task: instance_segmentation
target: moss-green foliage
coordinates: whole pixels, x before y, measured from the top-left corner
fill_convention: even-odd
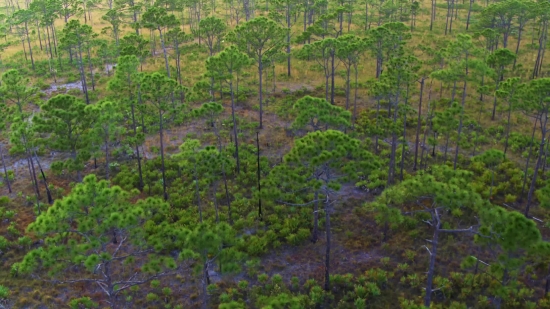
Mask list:
[[[143,272],[140,276],[146,282],[148,277],[176,267],[175,261],[169,257],[149,255],[144,260],[141,252],[147,251],[149,247],[147,239],[151,236],[141,227],[145,222],[168,212],[168,205],[158,200],[152,199],[142,200],[135,204],[130,203],[131,194],[116,186],[110,187],[108,181],[100,181],[93,175],[87,175],[83,182],[75,187],[69,195],[60,200],[56,200],[55,204],[28,226],[27,231],[45,237],[45,246],[30,251],[19,265],[19,272],[30,273],[43,269],[49,277],[70,281],[77,280],[82,276],[89,280],[105,286],[110,292],[107,296],[112,297],[120,292],[129,273],[112,271],[121,265],[140,265]],[[110,277],[118,278],[119,284],[114,284]],[[98,270],[108,276],[98,276]],[[78,269],[80,273],[75,276],[74,269]]]

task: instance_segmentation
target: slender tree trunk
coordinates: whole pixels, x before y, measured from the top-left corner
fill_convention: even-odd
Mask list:
[[[378,127],[378,121],[380,110],[380,100],[381,99],[377,98],[377,103],[376,114],[375,118],[376,118],[375,122],[375,126]],[[379,139],[378,134],[375,134],[375,143],[374,148],[375,154],[378,154],[378,145]]]
[[[420,168],[422,169],[423,165],[424,167],[428,164],[423,164],[424,162],[424,155],[427,136],[428,126],[427,126],[424,131],[423,136],[422,149],[420,157]],[[430,115],[428,120],[427,121],[430,125],[431,123],[431,118],[430,105],[428,102],[428,114]],[[429,100],[428,101],[429,103]]]
[[[509,144],[509,138],[511,121],[512,103],[511,104],[512,100],[510,99],[508,99],[508,113],[507,122],[506,137],[504,151],[504,155],[506,155]],[[513,96],[514,90],[511,91],[513,92],[509,95],[512,96]]]
[[[450,1],[452,0],[447,0],[447,12],[446,21],[445,30],[445,34],[446,36],[448,32],[449,20],[450,16],[450,12],[451,8],[450,7]]]
[[[457,140],[454,159],[453,168],[454,169],[456,170],[458,158],[458,154],[459,152],[461,135],[462,131],[464,114],[465,106],[466,95],[467,85],[467,79],[466,81],[467,75],[464,81],[464,82],[462,98],[462,109],[460,115],[459,123]],[[466,56],[466,62],[467,60],[468,56],[467,58]],[[467,67],[466,70],[467,72]]]
[[[53,55],[50,36],[49,29],[50,28],[46,26],[45,29],[46,29],[48,50],[50,55],[50,59],[53,59]]]
[[[407,116],[405,111],[404,115],[403,128],[403,138],[401,155],[400,170],[400,181],[403,181],[404,173],[404,164],[405,152],[406,136]],[[405,101],[405,106],[407,106],[407,104],[409,93],[409,86],[407,83],[407,87]]]
[[[435,270],[435,264],[436,260],[438,243],[439,233],[440,229],[439,222],[437,222],[436,225],[431,243],[432,245],[432,249],[430,253],[430,259],[427,277],[427,281],[425,294],[424,301],[424,306],[427,308],[430,308],[432,289],[433,291],[433,281]]]
[[[93,71],[93,66],[92,66],[90,50],[89,46],[88,45],[87,51],[89,71],[90,71],[91,80],[92,90],[95,91],[95,83]]]
[[[163,51],[165,62],[165,67],[167,74],[168,77],[171,77],[170,72],[168,57],[167,51],[165,45],[164,39],[162,33],[162,29],[161,31],[160,27],[158,28],[160,40]]]
[[[260,133],[256,132],[257,153],[257,183],[259,196],[258,205],[258,216],[261,222],[263,218],[262,211],[261,188],[261,184],[260,182],[261,178],[260,169],[260,155],[259,138],[259,134]]]
[[[474,1],[475,0],[470,0],[469,3],[469,7],[467,17],[466,26],[466,30],[468,30],[469,29],[471,13],[472,9],[472,5]]]
[[[136,153],[138,166],[139,182],[139,187],[140,191],[143,190],[144,185],[143,180],[142,172],[141,161],[139,150],[139,146],[137,142],[137,140],[135,145]],[[137,126],[135,118],[135,108],[133,102],[131,105],[132,127],[133,125],[134,137],[138,136],[137,135]]]
[[[392,129],[392,138],[390,158],[387,185],[388,188],[394,181],[395,167],[396,163],[395,161],[397,142],[397,134]],[[395,100],[395,106],[393,118],[393,122],[397,124],[398,112],[398,107],[400,96],[400,74],[398,74],[397,81],[397,86],[398,84]],[[392,104],[391,99],[390,99],[388,104],[391,109]]]
[[[238,175],[240,172],[240,164],[238,148],[238,144],[237,125],[235,115],[235,101],[233,88],[232,83],[231,81],[229,84],[231,96],[231,107],[232,113],[233,129],[233,133],[235,141],[236,167]]]
[[[526,186],[528,169],[530,160],[532,155],[532,145],[534,141],[537,123],[538,123],[538,117],[537,117],[534,124],[532,133],[531,142],[529,145],[529,153],[526,161],[526,165],[524,171],[524,177],[521,194],[520,193],[519,201],[521,202],[524,196]]]
[[[54,46],[54,50],[56,58],[58,56],[57,47],[57,36],[55,32],[55,28],[53,24],[51,26],[52,39]]]
[[[5,162],[2,146],[2,144],[0,144],[0,155],[2,162],[4,172],[4,176],[7,184],[9,194],[10,193],[12,193],[11,185]]]
[[[335,51],[333,48],[331,51],[331,99],[330,101],[333,106],[335,104],[334,100],[335,92]]]
[[[318,239],[318,220],[319,216],[318,199],[318,191],[315,191],[314,195],[314,199],[313,226],[312,236],[311,241],[314,243],[316,243]]]
[[[163,189],[163,194],[164,200],[168,200],[168,196],[166,188],[167,188],[166,182],[165,171],[164,148],[163,139],[163,117],[162,112],[159,107],[159,130],[160,142],[161,162],[162,175]]]
[[[543,160],[544,150],[546,135],[546,127],[548,119],[548,115],[545,111],[544,116],[544,124],[541,118],[541,142],[540,142],[538,158],[535,166],[534,173],[528,194],[527,203],[524,215],[529,218],[530,205],[532,201],[533,195],[535,191],[536,182],[539,170]]]
[[[34,156],[40,171],[44,184],[45,189],[47,194],[48,202],[51,206],[52,205],[54,201],[49,188],[48,186],[47,179],[41,165],[37,155],[35,150],[34,152]]]
[[[224,184],[225,193],[227,206],[228,208],[228,220],[230,225],[233,225],[231,207],[231,203],[229,195],[229,193],[227,185],[227,179],[225,169],[225,162],[222,162],[222,173]]]
[[[355,63],[354,66],[355,79],[354,88],[354,109],[352,117],[352,128],[354,128],[357,116],[357,101],[358,83],[358,72],[357,63]]]
[[[514,57],[513,69],[517,68],[516,67],[517,60],[519,52],[520,44],[521,43],[522,35],[523,26],[520,25],[518,31],[518,36],[515,53],[516,55],[515,59]]]
[[[40,28],[38,21],[37,19],[36,22],[36,26],[37,30],[38,38],[40,49],[42,51],[43,51],[42,38]]]
[[[539,70],[542,63],[543,55],[544,49],[545,51],[546,39],[546,34],[547,30],[546,21],[541,27],[541,33],[539,37],[539,47],[537,52],[537,56],[534,67],[532,77],[533,78],[537,77],[539,74]]]
[[[32,69],[34,72],[35,68],[34,60],[33,56],[32,49],[30,42],[30,37],[28,29],[28,24],[29,23],[25,22],[25,29],[27,42],[29,51],[29,55],[31,60]]]
[[[90,104],[87,87],[86,80],[83,63],[82,56],[81,46],[79,42],[78,46],[79,54],[78,58],[79,60],[79,66],[81,78],[82,87],[82,91],[84,92],[87,104]]]
[[[263,129],[263,87],[262,89],[263,83],[263,69],[262,56],[260,53],[258,66],[259,80],[259,110],[260,108],[259,115],[259,129]]]
[[[25,41],[23,37],[21,40],[21,42],[23,47],[25,59],[25,62],[28,63],[27,50],[26,52]]]
[[[331,227],[330,223],[329,204],[328,196],[327,195],[327,200],[325,203],[325,215],[326,237],[326,241],[325,264],[325,279],[324,290],[328,292],[329,290],[330,292],[330,262],[331,240]]]
[[[287,26],[288,30],[287,35],[287,74],[289,78],[291,75],[291,48],[290,31],[291,27],[290,16],[290,7],[287,3]]]
[[[421,127],[421,121],[422,105],[423,91],[425,82],[425,78],[422,78],[420,83],[419,106],[418,113],[417,126],[415,144],[415,155],[414,159],[413,170],[416,171],[417,167],[418,152],[419,144],[419,138]]]
[[[434,30],[433,29],[433,24],[436,18],[436,0],[432,0],[431,3],[431,10],[430,27],[430,31]]]
[[[351,70],[351,64],[349,64],[349,65],[346,69],[346,106],[346,110],[349,110],[350,94],[350,88]]]
[[[109,148],[108,131],[107,129],[106,137],[104,141],[105,145],[105,157],[106,163],[105,167],[106,175],[106,180],[109,180],[110,178],[110,170],[109,152]]]

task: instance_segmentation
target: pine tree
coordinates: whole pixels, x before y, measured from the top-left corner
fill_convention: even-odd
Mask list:
[[[545,148],[547,141],[548,128],[547,127],[548,115],[550,111],[550,100],[547,99],[550,97],[550,78],[541,78],[539,79],[531,80],[523,90],[522,94],[524,103],[524,109],[534,115],[540,125],[541,140],[539,145],[538,156],[534,170],[534,174],[529,188],[526,207],[524,212],[525,216],[529,216],[529,212],[532,200],[534,196],[535,188],[538,175],[540,169],[543,165],[543,159],[545,152]]]
[[[330,259],[331,241],[330,214],[333,204],[337,202],[337,195],[342,185],[349,181],[357,180],[361,176],[368,179],[371,172],[380,167],[377,158],[363,148],[359,140],[353,139],[339,131],[329,130],[313,132],[295,141],[295,146],[284,156],[284,163],[274,168],[270,173],[268,179],[264,181],[262,195],[284,205],[296,207],[305,207],[314,206],[314,211],[312,239],[315,243],[317,236],[319,203],[324,204],[326,235],[325,271],[325,290],[330,291]],[[297,199],[298,194],[305,197]]]
[[[232,42],[242,51],[247,53],[249,57],[255,60],[258,71],[259,87],[259,128],[263,129],[263,74],[265,64],[270,61],[273,56],[278,53],[280,49],[284,46],[283,42],[285,31],[276,22],[265,17],[258,17],[237,26],[233,31],[229,33],[227,37],[228,41]]]
[[[127,135],[127,142],[135,148],[136,158],[138,166],[138,170],[139,182],[138,187],[141,191],[144,185],[142,171],[142,166],[139,148],[144,142],[145,138],[144,133],[143,121],[145,109],[142,103],[140,94],[141,76],[138,72],[138,67],[140,64],[139,58],[135,55],[126,55],[118,58],[117,69],[114,77],[109,82],[107,88],[113,92],[113,97],[120,102],[119,104],[127,111],[129,106],[130,113],[129,118],[131,129],[126,131]],[[138,126],[137,113],[141,116],[142,122],[142,126]]]
[[[76,50],[77,54],[76,55],[79,67],[80,77],[82,86],[82,90],[86,99],[86,104],[90,104],[90,100],[88,91],[88,87],[84,65],[83,57],[82,55],[83,51],[88,51],[89,54],[90,45],[97,36],[93,31],[92,27],[88,25],[83,25],[77,20],[72,20],[65,24],[62,37],[60,39],[61,46],[65,47],[71,50]],[[93,85],[93,74],[92,76],[92,87]]]
[[[179,87],[176,81],[160,73],[152,73],[144,76],[142,80],[141,87],[144,99],[148,101],[153,108],[158,118],[158,127],[161,159],[162,165],[161,169],[163,185],[163,195],[165,200],[168,199],[166,178],[165,174],[164,151],[164,131],[167,124],[173,121],[180,121],[184,111],[183,108],[183,104],[177,103],[173,100],[174,93],[185,91],[180,87]]]
[[[105,179],[110,180],[110,152],[111,146],[120,136],[124,134],[124,128],[122,125],[123,116],[117,103],[110,101],[101,101],[96,104],[88,106],[86,107],[88,115],[97,115],[89,138],[94,139],[104,148],[105,156]]]
[[[251,60],[247,55],[239,51],[234,45],[225,49],[218,54],[207,59],[206,63],[207,75],[209,77],[216,81],[226,84],[229,88],[231,99],[231,106],[233,126],[233,134],[236,154],[235,155],[237,161],[236,165],[237,173],[240,173],[240,169],[239,148],[237,130],[237,124],[235,114],[235,106],[236,102],[234,85],[235,81],[239,79],[239,75],[242,74],[244,69],[250,66]]]
[[[5,181],[8,188],[8,193],[12,193],[11,183],[4,158],[4,150],[1,144],[0,145],[0,157],[4,174],[3,176],[3,180]],[[0,118],[0,135],[2,132],[3,134],[6,129],[6,124],[5,120],[7,119],[3,118]],[[6,113],[6,107],[4,103],[0,103],[0,114],[2,114]]]
[[[184,244],[184,249],[180,254],[180,258],[193,258],[199,261],[199,265],[196,269],[202,273],[202,294],[203,298],[201,308],[208,308],[209,300],[207,288],[211,283],[210,278],[213,266],[217,259],[220,265],[220,273],[224,272],[227,273],[235,272],[240,270],[239,262],[245,258],[244,254],[238,251],[238,247],[243,245],[243,239],[238,237],[235,231],[229,225],[222,223],[215,225],[210,225],[206,223],[202,223],[197,226],[187,234]],[[194,253],[199,251],[201,254]]]
[[[7,110],[10,116],[3,119],[10,121],[10,143],[12,147],[11,151],[15,153],[24,153],[26,158],[31,182],[33,184],[35,193],[37,200],[41,198],[32,157],[32,152],[35,146],[34,132],[32,132],[32,124],[30,120],[31,114],[27,109],[29,104],[33,103],[35,96],[39,90],[35,87],[29,86],[29,79],[22,76],[18,70],[12,69],[2,73],[2,84],[0,88],[0,94],[6,104]]]
[[[85,177],[83,182],[79,184],[64,198],[56,201],[49,209],[28,226],[27,230],[45,238],[45,245],[27,253],[18,266],[21,273],[34,273],[44,269],[46,276],[61,284],[73,284],[81,282],[100,286],[111,308],[120,308],[116,296],[133,286],[144,284],[154,279],[173,274],[178,267],[171,257],[156,255],[147,242],[149,235],[142,225],[156,215],[167,214],[170,206],[157,199],[140,200],[135,205],[129,201],[135,194],[124,191],[118,186],[111,187],[108,181],[99,181],[94,174]]]
[[[435,230],[431,242],[431,250],[427,248],[430,258],[424,303],[425,307],[430,308],[438,245],[439,233],[471,233],[476,231],[477,224],[473,224],[467,228],[459,228],[458,224],[464,224],[464,222],[473,221],[473,218],[466,217],[457,222],[453,222],[453,216],[458,217],[462,214],[476,212],[487,204],[474,190],[471,185],[473,173],[462,170],[454,170],[447,166],[433,166],[431,173],[420,172],[419,174],[385,190],[372,204],[367,204],[367,208],[378,211],[377,221],[384,224],[384,233],[387,233],[388,225],[396,225],[403,221],[402,216],[406,214],[427,213],[428,217],[425,222]],[[420,208],[405,209],[399,211],[399,208],[411,202]],[[389,208],[397,208],[398,210],[392,210]],[[424,218],[422,215],[417,218]]]
[[[140,68],[142,71],[142,66],[150,52],[147,48],[149,41],[145,39],[140,35],[132,33],[124,36],[121,40],[120,45],[120,56],[128,56],[132,55],[136,56],[139,60]]]
[[[152,31],[158,31],[163,52],[164,56],[166,72],[169,78],[171,76],[168,58],[168,55],[166,47],[165,38],[163,35],[168,29],[166,28],[179,27],[179,23],[176,17],[172,14],[168,14],[165,8],[161,7],[154,6],[149,8],[148,8],[142,16],[142,22],[144,27],[149,29]]]
[[[516,289],[515,284],[517,280],[518,269],[524,265],[526,255],[519,253],[526,250],[530,250],[539,245],[542,239],[541,234],[534,221],[515,211],[508,211],[500,207],[495,206],[483,209],[480,213],[481,226],[476,237],[476,242],[499,250],[499,253],[491,264],[489,272],[493,277],[500,281],[500,284],[496,284],[491,287],[490,291],[495,297],[495,307],[500,308],[504,297]]]
[[[41,106],[42,113],[33,118],[37,132],[50,135],[45,136],[44,143],[53,150],[61,152],[68,152],[71,158],[63,162],[58,162],[57,166],[51,168],[61,170],[76,171],[78,181],[81,181],[81,172],[84,167],[84,163],[90,158],[89,145],[90,129],[95,120],[95,115],[86,110],[86,104],[82,102],[75,97],[70,95],[57,95],[49,100]]]
[[[351,72],[354,71],[354,80],[353,85],[354,85],[353,108],[353,119],[352,123],[354,123],[357,116],[357,99],[358,77],[358,67],[361,57],[367,50],[368,44],[366,40],[353,35],[345,35],[337,38],[337,46],[335,55],[339,58],[341,62],[344,66],[346,71],[345,77],[346,85],[346,110],[349,110],[350,99],[351,95]]]
[[[505,74],[508,71],[506,67],[512,65],[516,58],[516,55],[506,48],[498,49],[488,56],[487,62],[494,70],[493,79],[495,82],[495,93],[498,92],[502,81],[504,80]],[[494,98],[492,114],[492,120],[495,120],[495,116],[497,104],[497,95],[495,94]]]
[[[350,126],[351,113],[340,107],[331,104],[324,99],[306,96],[298,100],[297,100],[293,107],[297,112],[296,118],[291,126],[294,129],[310,128],[311,131],[327,130],[329,128],[337,130],[343,130]]]
[[[227,30],[227,26],[225,22],[221,19],[214,16],[210,16],[203,19],[199,22],[199,30],[201,34],[205,36],[207,46],[209,51],[209,55],[213,57],[215,50],[220,51],[221,47],[221,43],[225,35]]]

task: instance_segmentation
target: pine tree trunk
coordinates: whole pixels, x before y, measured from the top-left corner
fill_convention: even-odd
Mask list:
[[[403,181],[404,173],[404,164],[405,152],[406,136],[407,116],[405,111],[404,115],[403,128],[403,138],[401,155],[400,170],[400,181]],[[409,89],[409,85],[407,85],[406,95],[405,102],[405,106],[407,106],[408,97]]]
[[[258,216],[261,222],[263,218],[262,212],[262,208],[261,191],[261,185],[260,181],[261,176],[260,171],[260,155],[259,138],[259,134],[260,133],[256,132],[257,153],[257,183],[259,196],[258,207]]]
[[[354,109],[352,117],[352,128],[354,128],[357,116],[357,101],[358,83],[358,74],[357,61],[354,65],[355,78],[354,89]]]
[[[91,80],[92,90],[95,91],[95,83],[93,71],[93,66],[92,66],[90,50],[89,46],[88,45],[87,52],[87,57],[90,74]]]
[[[263,67],[261,51],[260,50],[260,54],[258,62],[259,84],[259,118],[260,122],[259,125],[259,129],[263,129],[263,87]]]
[[[507,124],[506,135],[504,151],[504,155],[506,155],[509,144],[509,139],[511,120],[512,104],[512,100],[508,99],[508,111]],[[512,96],[514,91],[512,89],[512,93],[509,95]]]
[[[439,232],[440,227],[438,221],[435,227],[434,234],[431,242],[432,244],[432,250],[430,254],[430,259],[427,277],[427,281],[425,294],[424,301],[424,305],[426,308],[430,308],[432,289],[433,291],[433,281],[435,269],[435,266],[437,251]]]
[[[522,37],[522,33],[523,27],[521,26],[519,26],[518,32],[518,36],[516,48],[515,52],[516,56],[514,59],[513,68],[514,69],[516,68],[516,64],[517,60],[521,41]]]
[[[32,69],[34,72],[35,68],[34,61],[31,44],[30,43],[30,37],[28,29],[28,24],[29,23],[25,22],[25,29],[27,42],[29,51],[29,55],[31,60]]]
[[[161,163],[162,176],[163,186],[163,196],[165,201],[168,200],[168,196],[166,188],[167,188],[166,184],[165,169],[164,151],[163,136],[163,117],[162,112],[159,107],[159,129],[160,143]]]
[[[228,208],[228,220],[230,225],[233,225],[231,207],[231,203],[228,190],[227,183],[227,179],[225,169],[225,163],[223,160],[222,165],[222,173],[224,184],[225,193],[227,206]]]
[[[326,236],[326,240],[325,263],[325,279],[324,290],[328,292],[329,290],[330,292],[330,262],[331,240],[331,228],[330,221],[329,206],[328,195],[325,207],[325,216]]]
[[[335,51],[333,48],[330,53],[331,53],[331,96],[330,102],[333,106],[335,104],[334,100],[335,94]]]
[[[472,9],[472,5],[474,1],[475,0],[470,0],[469,3],[469,7],[467,17],[466,26],[466,30],[468,30],[469,29],[471,13]]]
[[[290,7],[288,3],[287,4],[287,29],[288,27],[287,38],[287,76],[290,77],[291,75],[291,45],[290,34],[291,24],[290,20],[291,16],[290,15]]]
[[[425,80],[425,78],[422,78],[420,83],[419,104],[416,135],[415,144],[415,154],[413,167],[413,171],[416,171],[417,169],[418,150],[419,146],[419,136],[421,128],[421,122],[422,104],[423,92]]]
[[[351,64],[349,64],[349,65],[346,69],[346,110],[349,110],[350,94],[350,88],[351,68]]]
[[[524,215],[529,218],[529,214],[530,206],[535,190],[536,182],[538,174],[541,164],[543,164],[542,159],[543,159],[546,134],[546,127],[548,119],[548,115],[545,111],[544,116],[545,119],[543,123],[541,118],[541,142],[540,142],[538,158],[535,166],[534,173],[528,194],[527,203]]]
[[[165,45],[164,39],[162,33],[162,29],[161,31],[160,27],[158,28],[161,44],[163,51],[165,62],[165,67],[167,74],[168,77],[172,77],[170,75],[170,71],[168,57],[167,51]]]
[[[38,21],[37,19],[36,22],[36,26],[37,30],[38,38],[40,49],[42,51],[43,51],[42,38],[40,28]]]
[[[463,88],[462,101],[462,108],[459,121],[458,133],[456,145],[454,161],[453,165],[453,169],[456,170],[460,145],[460,141],[462,132],[464,113],[465,107],[466,94],[467,86],[467,73],[466,75]],[[467,60],[468,56],[467,58],[466,56],[466,62]],[[466,70],[467,72],[467,67]]]
[[[313,226],[312,236],[311,241],[314,243],[316,243],[318,239],[318,220],[319,216],[318,199],[318,191],[315,191],[314,195],[314,199]]]
[[[5,177],[9,193],[12,193],[11,185],[5,162],[2,146],[2,144],[0,144],[0,158],[1,158]]]
[[[105,145],[105,157],[106,163],[105,168],[106,176],[106,180],[109,181],[110,177],[110,171],[109,151],[109,142],[108,137],[109,133],[107,128],[106,136],[104,141]]]
[[[524,171],[524,178],[522,188],[522,190],[518,201],[522,201],[525,191],[527,181],[527,177],[529,164],[532,154],[532,145],[534,141],[536,129],[537,124],[539,119],[537,117],[534,124],[532,133],[531,142],[529,145],[529,153],[526,161],[526,165]]]
[[[86,80],[83,63],[82,56],[81,45],[80,43],[78,44],[79,58],[78,56],[79,62],[79,66],[81,78],[82,87],[82,91],[84,92],[87,104],[90,104],[87,87]]]
[[[234,140],[235,138],[236,164],[237,174],[241,173],[240,172],[240,163],[238,146],[238,142],[237,127],[235,115],[235,102],[234,93],[233,89],[232,82],[229,82],[230,91],[231,95],[231,108],[232,112],[233,130]]]
[[[52,205],[54,201],[49,188],[48,186],[47,179],[41,165],[37,155],[36,152],[37,151],[34,151],[34,155],[38,166],[43,180],[45,189],[47,194],[48,202],[51,206]]]

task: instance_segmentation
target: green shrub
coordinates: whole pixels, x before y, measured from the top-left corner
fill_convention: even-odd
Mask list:
[[[23,236],[23,237],[18,238],[18,244],[23,247],[28,248],[30,247],[32,243],[32,239],[31,238],[27,236]]]
[[[0,299],[6,299],[8,298],[10,294],[10,290],[7,287],[0,285]]]
[[[0,197],[0,207],[3,207],[8,206],[8,205],[10,201],[9,197],[5,196],[1,196],[3,197]]]
[[[69,302],[69,306],[73,309],[88,308],[97,308],[98,306],[98,304],[94,302],[88,297],[80,297],[82,298],[73,299]]]
[[[158,300],[158,295],[154,293],[148,293],[146,297],[147,301],[152,302]]]
[[[1,236],[0,237],[0,250],[4,250],[5,249],[9,246],[9,242],[5,237]]]

